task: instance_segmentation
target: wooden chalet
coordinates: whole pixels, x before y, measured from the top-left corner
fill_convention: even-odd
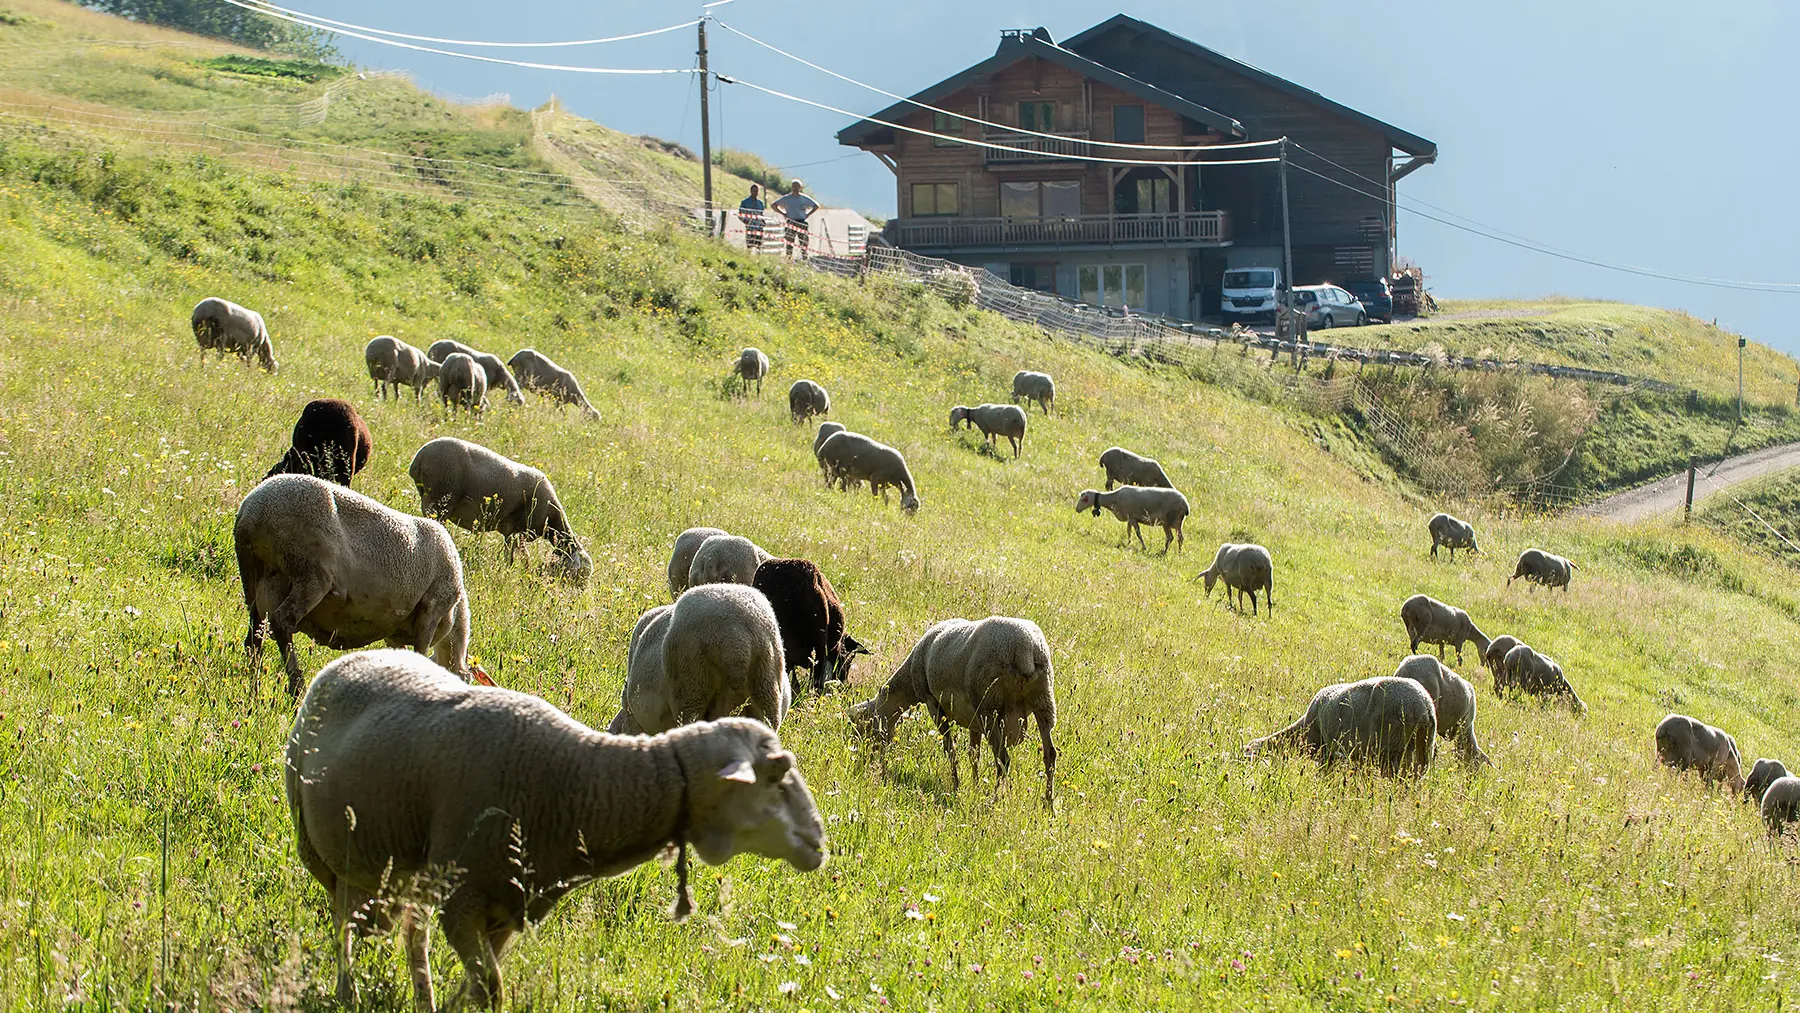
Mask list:
[[[1295,278],[1301,284],[1385,275],[1392,265],[1395,233],[1390,201],[1400,178],[1437,157],[1434,143],[1137,19],[1119,15],[1059,44],[1044,29],[1005,31],[995,55],[838,133],[839,142],[875,153],[897,176],[897,213],[884,235],[898,247],[987,268],[1016,283],[1087,302],[1192,319],[1218,314],[1220,279],[1227,268],[1281,265],[1282,225],[1278,166],[1205,164],[1274,155],[1275,147],[1214,153],[1113,147],[1108,142],[1194,147],[1290,138],[1288,188]]]

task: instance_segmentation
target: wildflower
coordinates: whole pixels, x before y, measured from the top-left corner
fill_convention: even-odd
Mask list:
[[[799,986],[797,982],[789,980],[784,982],[777,986],[777,991],[785,996],[793,993],[798,990]]]
[[[1349,959],[1353,954],[1351,950],[1342,948],[1335,951],[1335,954],[1338,959]]]

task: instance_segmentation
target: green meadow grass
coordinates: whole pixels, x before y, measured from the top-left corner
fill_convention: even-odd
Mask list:
[[[677,531],[712,523],[823,565],[847,603],[851,631],[874,648],[845,693],[801,700],[783,728],[826,818],[833,860],[814,875],[746,856],[697,876],[697,917],[672,925],[673,871],[659,862],[578,892],[507,956],[506,979],[519,1009],[1751,1009],[1791,1002],[1800,915],[1792,843],[1771,849],[1751,807],[1655,765],[1650,729],[1671,708],[1729,728],[1749,755],[1795,756],[1796,597],[1790,573],[1705,530],[1474,516],[1491,556],[1432,563],[1423,524],[1436,505],[1413,499],[1345,421],[1294,414],[1167,371],[1136,367],[943,302],[914,284],[837,281],[671,234],[628,236],[577,222],[296,183],[209,162],[63,151],[9,138],[0,152],[0,589],[0,1007],[17,1008],[328,1009],[332,972],[324,894],[297,864],[279,760],[293,709],[272,656],[251,672],[229,533],[234,506],[279,455],[299,407],[316,395],[353,397],[373,427],[376,452],[356,488],[403,510],[417,507],[404,470],[414,449],[441,433],[471,438],[550,473],[597,566],[579,589],[503,562],[498,539],[457,532],[474,612],[473,651],[497,679],[602,725],[615,713],[631,623],[667,596],[663,565]],[[1292,720],[1321,684],[1390,672],[1406,651],[1397,605],[1419,590],[1467,607],[1488,634],[1515,633],[1561,660],[1591,712],[1496,700],[1471,657],[1482,743],[1500,767],[1470,773],[1447,756],[1416,781],[1240,756],[1244,742]],[[1041,809],[1037,749],[1017,750],[1013,778],[951,793],[936,735],[915,714],[881,763],[847,732],[846,705],[871,693],[933,621],[999,613],[1033,618],[1052,643],[1060,702],[1058,811]],[[531,344],[576,371],[604,419],[596,424],[542,402],[450,419],[431,403],[373,401],[359,350],[382,332],[422,345],[449,336],[504,355]],[[921,511],[821,487],[806,428],[790,424],[781,391],[802,376],[831,390],[834,419],[902,448],[920,485]],[[1071,509],[1113,443],[1158,457],[1190,499],[1186,552],[1162,557],[1119,545],[1121,524]],[[1019,367],[1056,375],[1058,415],[1032,415],[1023,458],[995,457],[946,425],[950,405],[1003,399]],[[231,363],[196,368],[188,309],[215,293],[264,311],[283,367],[275,377]],[[1277,563],[1273,617],[1235,615],[1191,580],[1226,539],[1269,545]],[[1504,588],[1513,553],[1533,544],[1574,556],[1583,567],[1567,595]],[[365,948],[359,969],[369,1009],[409,1008],[403,965],[392,941]],[[760,399],[723,395],[729,362],[752,343],[775,363]],[[432,955],[444,986],[460,972],[441,941]],[[335,653],[302,641],[309,671]]]

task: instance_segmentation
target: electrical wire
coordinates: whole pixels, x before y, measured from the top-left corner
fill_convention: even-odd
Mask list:
[[[1800,546],[1797,545],[1754,510],[1730,492],[1726,486],[1720,483],[1709,474],[1705,477],[1714,486],[1715,490],[1724,494],[1790,549],[1796,553],[1800,553]]]
[[[264,0],[252,0],[258,7],[341,28],[412,41],[472,47],[515,48],[546,48],[596,45],[644,38],[697,26],[702,19],[697,17],[683,23],[635,33],[603,38],[560,41],[518,42],[504,42],[452,39],[411,34],[364,26],[278,5]]]
[[[750,35],[716,19],[711,20],[721,28],[770,51],[822,73],[881,95],[931,111],[1011,133],[1041,137],[1096,146],[1140,150],[1179,151],[1233,150],[1263,147],[1279,144],[1278,140],[1224,143],[1216,145],[1163,145],[1093,140],[1013,126],[954,112],[905,96],[897,94],[826,68]]]

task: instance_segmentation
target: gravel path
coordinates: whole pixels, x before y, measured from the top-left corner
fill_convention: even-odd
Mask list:
[[[1607,497],[1577,510],[1576,514],[1601,517],[1620,522],[1634,522],[1683,508],[1686,490],[1686,472],[1682,471],[1651,483]],[[1800,443],[1790,443],[1767,448],[1700,467],[1695,488],[1696,502],[1723,487],[1733,486],[1772,473],[1800,467]]]

